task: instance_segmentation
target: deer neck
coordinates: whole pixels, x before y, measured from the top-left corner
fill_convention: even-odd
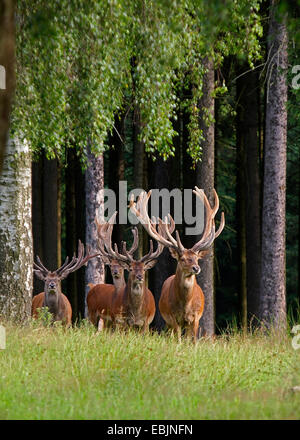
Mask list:
[[[177,267],[174,282],[175,294],[180,300],[184,300],[186,303],[192,297],[194,286],[196,282],[196,278],[195,275],[186,276],[179,265],[177,265]]]
[[[141,283],[136,283],[132,280],[132,276],[130,274],[129,276],[126,288],[127,293],[128,297],[128,302],[131,309],[136,312],[141,308],[145,286],[145,282]]]
[[[53,291],[45,291],[45,293],[44,306],[48,307],[50,313],[52,313],[55,317],[59,315],[59,313],[63,307],[63,301],[61,289],[60,288]]]
[[[113,279],[113,283],[116,289],[116,290],[120,290],[125,287],[126,283],[125,282],[124,275],[119,278],[115,278]]]

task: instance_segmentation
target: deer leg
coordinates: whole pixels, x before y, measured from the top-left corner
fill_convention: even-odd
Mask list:
[[[178,342],[180,343],[181,341],[181,327],[177,325],[173,327],[172,328],[172,333],[174,337],[175,335],[176,334]]]
[[[149,333],[149,325],[146,320],[145,323],[143,327],[143,333]]]
[[[199,323],[200,318],[198,319],[196,319],[193,324],[192,333],[193,342],[196,343],[198,339],[198,335]]]
[[[98,322],[97,331],[99,332],[103,331],[104,327],[104,320],[100,317]]]

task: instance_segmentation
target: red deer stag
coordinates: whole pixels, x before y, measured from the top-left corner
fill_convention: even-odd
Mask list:
[[[105,246],[109,246],[111,242],[112,232],[117,211],[115,212],[108,223],[99,223],[96,218],[95,220],[98,236],[98,246],[102,261],[110,267],[113,280],[113,285],[109,284],[98,284],[96,285],[89,283],[90,289],[87,296],[87,302],[89,317],[90,321],[97,327],[99,331],[105,326],[113,325],[111,309],[112,311],[112,303],[121,291],[125,288],[126,284],[124,277],[124,267],[120,265],[117,259],[113,257],[105,250]],[[127,252],[131,255],[133,255],[138,246],[137,234],[133,231],[134,239],[131,249]]]
[[[112,258],[116,259],[122,267],[129,271],[129,276],[126,286],[118,294],[114,292],[110,307],[110,319],[117,324],[118,323],[126,327],[135,327],[142,328],[144,332],[149,330],[149,325],[153,320],[155,313],[155,302],[151,291],[146,287],[145,280],[145,271],[153,267],[156,263],[158,257],[163,250],[163,246],[159,243],[156,251],[153,251],[153,242],[150,240],[150,249],[148,253],[139,260],[135,260],[130,252],[126,250],[126,243],[122,243],[122,253],[120,253],[116,244],[113,251],[111,242],[106,241],[104,244],[108,255]],[[136,227],[132,231],[134,237],[134,241],[138,243],[138,232]],[[92,295],[93,291],[97,286],[88,293]],[[101,306],[98,311],[101,313]],[[101,252],[105,251],[102,247]]]
[[[174,228],[174,221],[169,213],[169,223],[167,217],[163,223],[161,219],[157,219],[160,227],[159,233],[157,231],[154,220],[150,220],[147,211],[147,206],[151,191],[147,194],[143,191],[140,195],[136,204],[133,197],[130,202],[130,207],[132,211],[139,219],[150,236],[166,247],[168,247],[171,254],[177,261],[177,268],[175,274],[166,279],[162,287],[161,295],[159,303],[159,309],[166,323],[177,335],[179,340],[181,339],[181,332],[184,327],[195,343],[196,342],[198,333],[199,321],[203,313],[205,300],[203,292],[196,280],[196,275],[200,274],[200,268],[198,264],[198,260],[203,258],[214,241],[222,231],[225,224],[224,213],[222,213],[220,225],[216,233],[214,218],[219,206],[219,200],[216,191],[213,189],[215,201],[212,209],[203,190],[196,187],[193,191],[204,203],[206,210],[206,218],[204,231],[200,240],[190,249],[186,249],[181,242],[178,231],[176,231],[176,240],[172,235]]]
[[[54,321],[61,321],[68,326],[71,326],[72,310],[70,303],[65,295],[61,292],[61,280],[65,279],[69,274],[77,270],[84,265],[91,259],[99,255],[99,252],[95,254],[91,254],[89,246],[87,249],[87,253],[84,257],[84,246],[79,239],[78,251],[78,255],[76,258],[75,253],[70,263],[68,256],[63,265],[53,272],[49,271],[43,264],[37,255],[37,263],[34,263],[34,274],[40,279],[45,282],[44,292],[40,293],[33,298],[32,303],[32,315],[35,319],[38,316],[37,309],[44,307],[48,307],[49,312],[51,313]]]

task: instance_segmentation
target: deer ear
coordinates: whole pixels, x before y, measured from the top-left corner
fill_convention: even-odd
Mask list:
[[[157,261],[155,258],[154,260],[147,262],[144,267],[145,270],[148,270],[154,267],[157,262]]]
[[[210,249],[206,250],[203,250],[198,252],[198,258],[201,259],[205,257],[210,251]]]
[[[170,247],[169,250],[172,257],[177,260],[179,259],[179,255],[177,251],[174,249]]]
[[[45,281],[45,278],[41,271],[34,269],[33,271],[34,273],[37,277],[38,278],[43,281]]]

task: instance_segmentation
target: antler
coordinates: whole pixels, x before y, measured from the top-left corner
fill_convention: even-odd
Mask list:
[[[95,220],[98,236],[98,245],[101,252],[102,256],[106,257],[109,259],[116,258],[115,252],[112,249],[112,245],[111,241],[113,228],[115,220],[117,214],[117,210],[109,220],[108,222],[102,223],[100,224],[96,217]],[[136,250],[138,246],[138,231],[136,227],[132,231],[134,239],[131,248],[126,252],[132,256]],[[112,253],[107,251],[105,249],[111,249]]]
[[[69,258],[67,257],[63,265],[54,272],[60,279],[64,279],[65,278],[71,273],[77,270],[87,263],[90,259],[95,257],[99,255],[99,251],[95,254],[91,254],[91,247],[87,244],[86,250],[86,254],[85,256],[84,246],[80,240],[79,239],[78,246],[78,256],[76,257],[74,253],[72,260],[68,264]]]
[[[40,279],[44,279],[50,271],[44,266],[39,257],[38,255],[37,257],[37,263],[35,262],[33,263],[34,267],[34,272]]]
[[[159,257],[159,256],[162,252],[165,246],[160,243],[158,243],[158,247],[157,247],[156,251],[153,252],[153,243],[151,239],[150,241],[150,248],[148,253],[139,260],[140,262],[147,263]]]
[[[215,239],[219,236],[223,229],[225,225],[225,221],[224,212],[221,213],[221,221],[217,232],[215,232],[215,225],[214,218],[219,208],[219,199],[216,191],[213,189],[214,198],[215,200],[214,205],[215,206],[211,207],[205,194],[204,191],[195,186],[195,190],[192,192],[203,201],[206,208],[206,223],[204,231],[202,236],[200,240],[190,249],[194,252],[198,252],[201,250],[205,250],[209,248],[212,244]]]
[[[177,252],[181,253],[185,250],[181,242],[178,231],[176,231],[176,241],[174,238],[171,234],[172,234],[175,228],[175,223],[173,219],[169,213],[167,217],[169,218],[165,217],[165,223],[158,217],[158,232],[155,225],[157,223],[156,219],[150,220],[147,211],[147,207],[148,201],[151,195],[151,189],[148,194],[144,191],[140,194],[138,198],[137,203],[134,202],[134,195],[131,196],[130,204],[130,208],[135,215],[139,219],[143,226],[151,237],[164,246],[174,248]]]
[[[165,219],[165,223],[158,217],[158,233],[153,220],[151,221],[148,215],[147,208],[148,201],[151,195],[151,190],[147,193],[142,191],[136,203],[134,201],[134,195],[132,195],[130,202],[130,208],[135,215],[139,219],[150,236],[160,243],[167,247],[175,249],[179,254],[183,253],[185,249],[181,242],[178,231],[175,231],[176,239],[172,236],[175,226],[174,221],[170,214]],[[214,190],[215,203],[212,209],[204,192],[204,191],[196,187],[193,191],[202,201],[206,209],[206,221],[204,231],[201,239],[190,249],[194,252],[198,252],[209,248],[215,239],[223,230],[225,223],[224,213],[221,214],[221,222],[218,231],[215,233],[215,227],[214,218],[219,206],[219,200],[216,191]]]

